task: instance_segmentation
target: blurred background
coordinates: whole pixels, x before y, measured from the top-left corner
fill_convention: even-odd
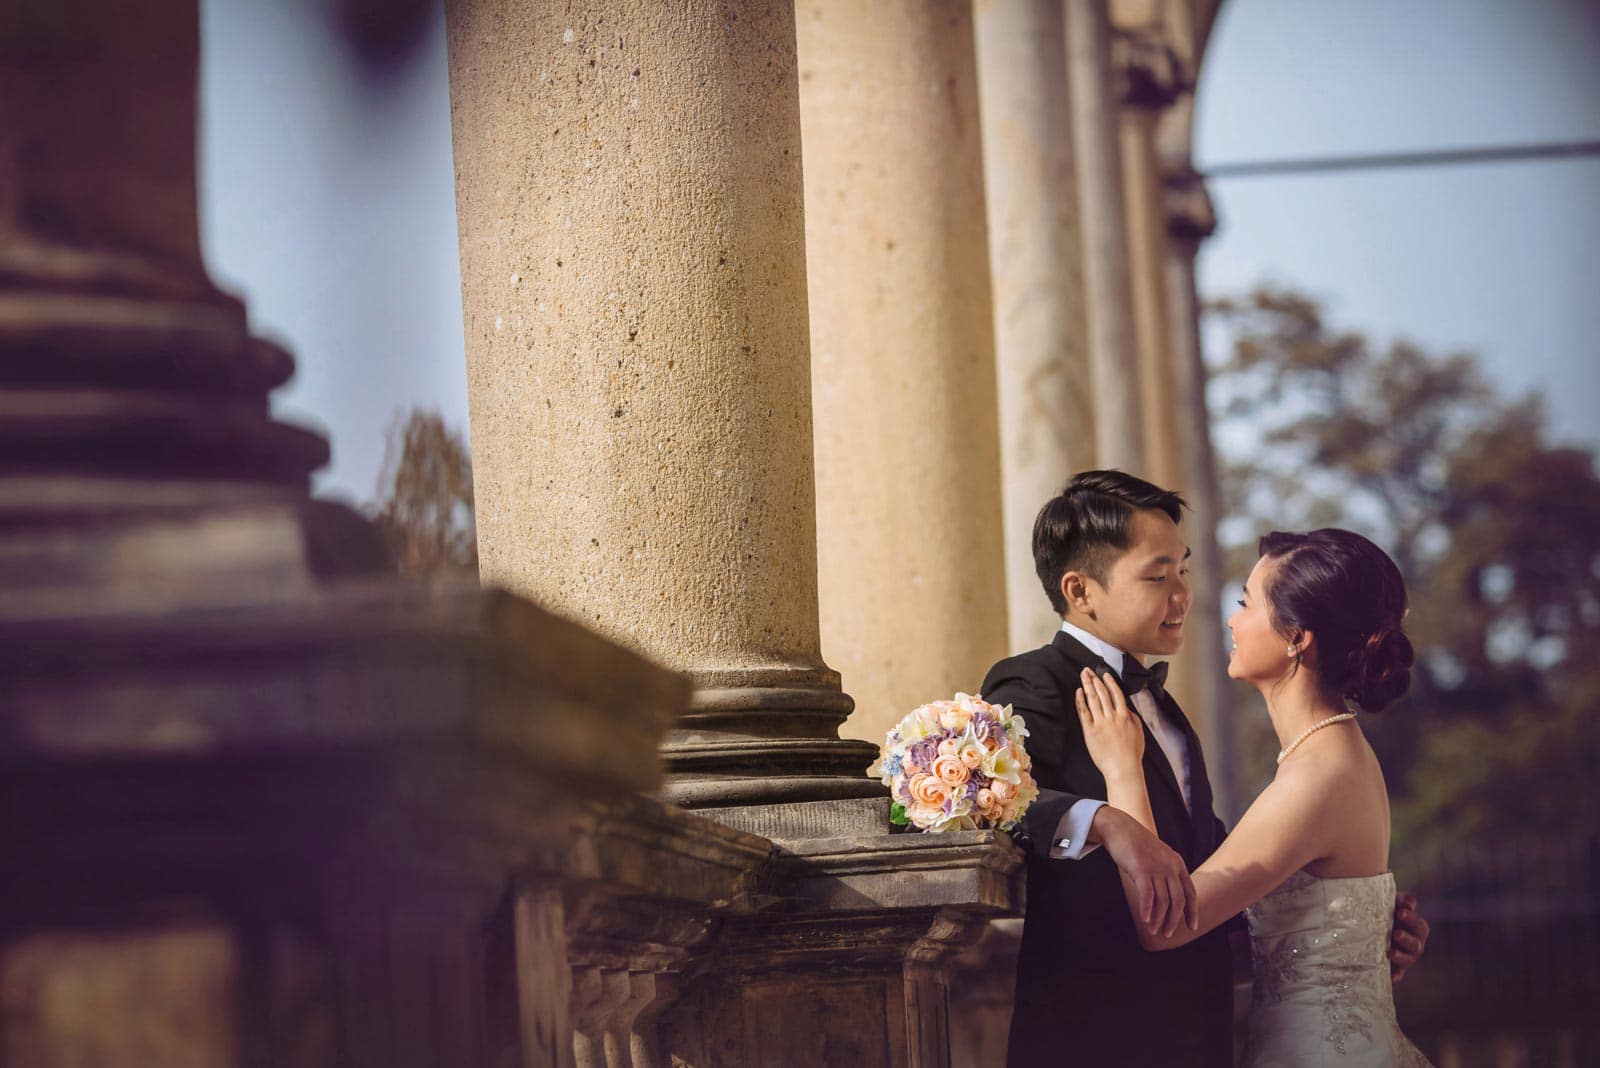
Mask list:
[[[1261,531],[1337,524],[1369,533],[1401,563],[1412,592],[1411,634],[1420,654],[1411,695],[1368,727],[1394,795],[1393,866],[1435,928],[1426,959],[1398,991],[1403,1025],[1442,1064],[1600,1064],[1600,1035],[1590,1013],[1600,992],[1600,729],[1600,502],[1594,457],[1600,439],[1600,4],[1586,0],[1224,0],[1196,89],[1195,166],[1206,175],[1220,225],[1199,259],[1212,416],[1228,514],[1219,529],[1234,581],[1243,581]],[[280,415],[323,428],[334,449],[317,491],[358,504],[382,521],[406,570],[475,566],[464,357],[443,14],[433,3],[384,10],[300,0],[268,5],[209,0],[202,5],[202,225],[207,259],[219,281],[246,297],[256,330],[284,341],[300,361],[297,380],[276,396]],[[1270,775],[1277,745],[1254,693],[1240,693],[1233,716],[1240,749],[1238,796],[1250,799]],[[1223,604],[1193,625],[1221,625]]]

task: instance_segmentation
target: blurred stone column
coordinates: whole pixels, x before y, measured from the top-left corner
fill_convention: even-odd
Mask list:
[[[1047,643],[1060,622],[1037,578],[1031,548],[1032,524],[1042,504],[1058,493],[1074,471],[1095,467],[1095,395],[1089,360],[1089,340],[1062,5],[1059,0],[986,0],[975,7],[999,408],[1005,560],[1010,649],[1017,652]]]
[[[394,579],[379,533],[348,508],[310,499],[309,474],[328,457],[322,438],[272,420],[268,394],[294,370],[288,353],[250,337],[244,307],[209,282],[199,252],[195,171],[199,13],[197,0],[0,0],[0,632],[0,693],[5,694],[0,850],[13,877],[0,881],[0,1064],[114,1068],[542,1063],[566,1009],[518,1001],[528,986],[549,988],[566,969],[559,943],[536,931],[517,939],[499,919],[517,877],[538,875],[560,889],[575,809],[657,786],[659,736],[688,695],[686,681],[515,598],[471,584],[410,584]],[[583,876],[590,888],[624,865]]]
[[[846,728],[854,736],[881,741],[888,727],[917,704],[978,687],[987,669],[1007,651],[1007,625],[994,356],[973,27],[969,0],[890,0],[866,5],[849,0],[799,0],[796,17],[800,59],[817,464],[819,561],[824,647],[845,676],[860,708]]]
[[[1227,657],[1222,604],[1226,573],[1216,529],[1225,512],[1211,437],[1206,395],[1207,377],[1201,334],[1195,263],[1200,244],[1216,230],[1215,214],[1202,177],[1186,164],[1167,175],[1162,188],[1168,236],[1167,278],[1174,359],[1173,371],[1177,397],[1177,426],[1186,467],[1182,483],[1190,508],[1186,534],[1192,550],[1191,577],[1194,599],[1184,645],[1192,678],[1185,708],[1204,742],[1217,813],[1230,822],[1239,815],[1236,747],[1231,717],[1232,687],[1226,672]]]
[[[1164,487],[1183,489],[1185,470],[1177,426],[1169,302],[1166,293],[1167,236],[1161,194],[1161,175],[1155,133],[1162,111],[1176,101],[1182,77],[1175,54],[1159,36],[1144,32],[1117,32],[1113,38],[1114,77],[1120,102],[1119,141],[1125,186],[1131,293],[1138,360],[1146,464],[1143,476]]]
[[[1118,139],[1118,103],[1113,86],[1110,27],[1106,0],[1069,0],[1064,4],[1073,146],[1075,152],[1090,360],[1094,393],[1096,465],[1147,475],[1144,420],[1131,292],[1128,239],[1121,158]]]
[[[698,693],[665,749],[671,802],[698,807],[875,796],[882,788],[862,776],[876,749],[836,737],[852,703],[820,656],[800,127],[792,4],[727,0],[684,7],[611,0],[569,7],[514,0],[459,0],[446,7],[481,574],[692,675]]]

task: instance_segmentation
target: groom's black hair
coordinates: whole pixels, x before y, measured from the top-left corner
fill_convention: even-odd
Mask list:
[[[1063,574],[1074,569],[1104,584],[1116,559],[1129,547],[1129,525],[1137,510],[1160,510],[1178,524],[1186,503],[1180,495],[1118,470],[1093,470],[1076,474],[1059,494],[1040,509],[1033,528],[1032,545],[1037,574],[1056,613],[1064,615],[1067,607],[1060,588]]]

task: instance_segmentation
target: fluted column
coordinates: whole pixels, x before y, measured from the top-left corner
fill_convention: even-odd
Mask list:
[[[878,789],[862,776],[874,749],[835,737],[852,704],[819,652],[800,134],[792,5],[738,0],[667,6],[612,0],[568,7],[510,0],[460,0],[446,6],[481,574],[691,674],[698,686],[692,709],[666,747],[670,801],[697,806],[864,795]]]
[[[1095,467],[1095,396],[1089,358],[1089,341],[1062,6],[1059,0],[990,0],[975,7],[998,388],[1004,541],[1010,649],[1017,652],[1046,643],[1060,623],[1036,575],[1031,548],[1031,526],[1042,504],[1059,492],[1074,471]]]
[[[1191,167],[1185,166],[1167,175],[1162,190],[1168,237],[1167,278],[1174,359],[1173,372],[1177,403],[1177,424],[1185,466],[1184,485],[1191,510],[1186,528],[1193,555],[1190,567],[1195,606],[1184,644],[1192,677],[1187,710],[1203,740],[1218,813],[1231,822],[1239,812],[1236,750],[1231,716],[1232,688],[1226,673],[1226,646],[1221,617],[1225,571],[1216,530],[1224,511],[1212,442],[1206,395],[1207,376],[1201,339],[1195,263],[1200,244],[1216,230],[1216,219],[1203,179]]]
[[[1075,152],[1090,360],[1094,392],[1096,465],[1147,475],[1143,406],[1132,304],[1121,155],[1118,138],[1118,103],[1113,86],[1110,27],[1106,0],[1070,0],[1064,4],[1073,142]]]
[[[824,647],[857,700],[859,710],[845,729],[853,736],[881,741],[888,726],[917,704],[976,686],[1007,645],[995,374],[973,30],[969,0],[891,0],[867,5],[850,0],[802,0],[797,4],[815,401],[820,583]]]
[[[1177,397],[1174,391],[1170,312],[1166,291],[1167,236],[1161,194],[1161,176],[1155,132],[1163,110],[1176,102],[1181,76],[1175,54],[1160,37],[1146,32],[1117,32],[1113,39],[1115,78],[1120,99],[1119,140],[1125,186],[1131,298],[1133,306],[1145,448],[1145,476],[1161,486],[1181,488],[1184,481],[1184,465],[1176,422]]]

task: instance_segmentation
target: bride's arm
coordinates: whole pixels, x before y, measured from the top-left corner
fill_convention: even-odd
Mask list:
[[[1316,769],[1302,767],[1284,771],[1260,794],[1213,855],[1192,873],[1197,898],[1198,922],[1195,927],[1182,926],[1169,934],[1149,931],[1144,925],[1135,924],[1142,947],[1150,951],[1180,947],[1208,933],[1281,884],[1289,875],[1327,854],[1325,809],[1330,790]],[[1122,882],[1131,908],[1137,917],[1136,893],[1125,876]]]
[[[1083,670],[1075,699],[1087,749],[1107,784],[1107,805],[1133,818],[1151,834],[1159,837],[1143,772],[1144,724],[1128,710],[1126,699],[1113,676],[1108,673],[1103,679],[1088,669]],[[1183,923],[1193,926],[1196,922],[1194,887],[1186,872],[1163,880],[1135,880],[1119,867],[1128,904],[1137,927],[1168,936]]]
[[[1302,762],[1301,766],[1284,769],[1250,807],[1216,852],[1192,874],[1198,915],[1186,916],[1184,925],[1171,920],[1166,931],[1149,930],[1150,903],[1125,873],[1121,881],[1141,944],[1151,950],[1175,948],[1201,937],[1277,886],[1290,874],[1327,853],[1325,807],[1331,785],[1317,765]],[[1107,782],[1108,804],[1124,811],[1154,832],[1155,826],[1142,767],[1144,729],[1114,681],[1085,671],[1077,701],[1086,746]]]

